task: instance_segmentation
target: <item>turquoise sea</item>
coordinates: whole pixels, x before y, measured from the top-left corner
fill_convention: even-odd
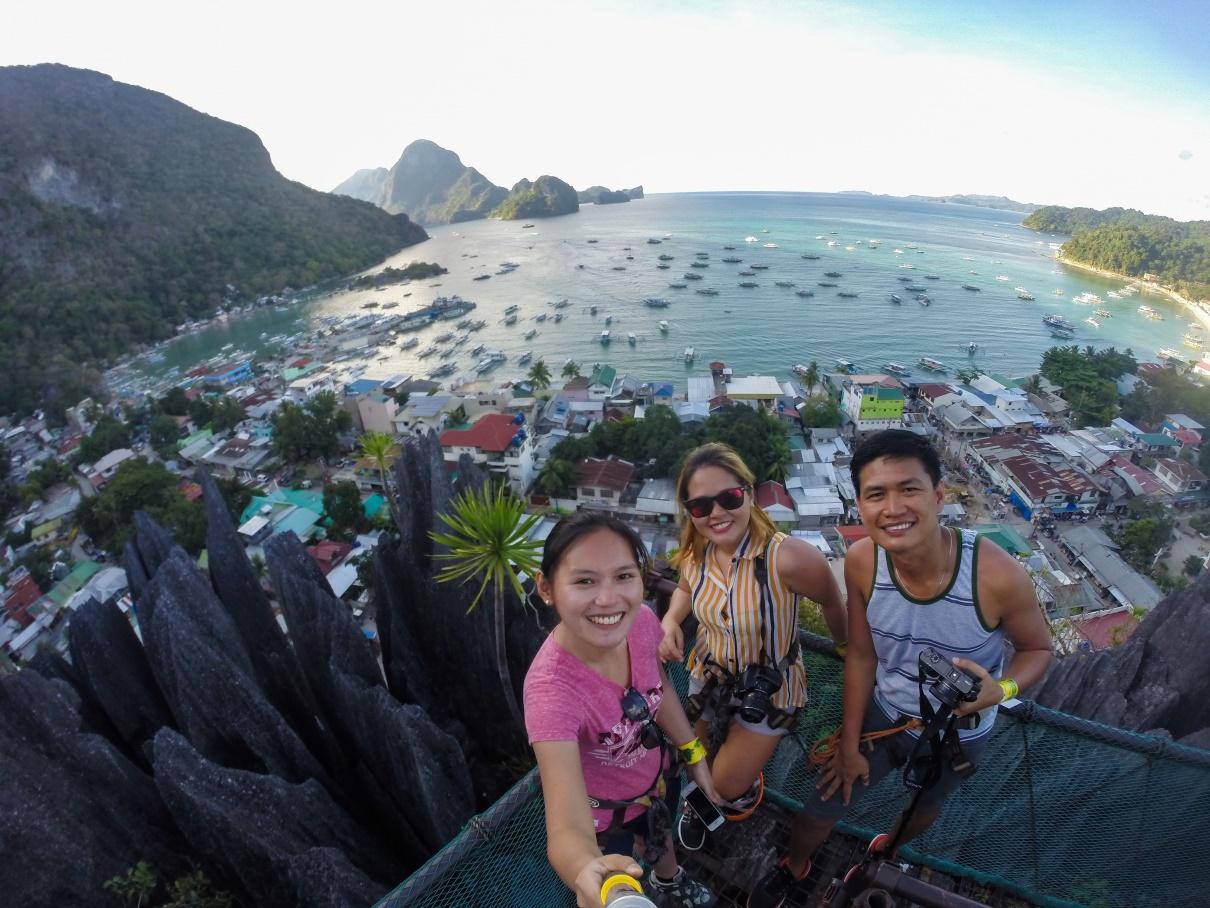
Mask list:
[[[915,364],[922,355],[939,359],[953,370],[970,363],[992,374],[1014,376],[1035,370],[1043,351],[1056,342],[1040,322],[1044,313],[1061,313],[1077,326],[1074,343],[1131,348],[1140,359],[1153,359],[1161,347],[1179,349],[1187,321],[1176,304],[1148,293],[1116,300],[1106,295],[1122,283],[1059,265],[1047,244],[1065,240],[1023,229],[1019,213],[957,205],[844,194],[726,193],[654,195],[624,204],[584,207],[576,214],[532,222],[479,221],[430,229],[431,239],[384,262],[397,267],[415,260],[438,261],[451,272],[438,280],[378,291],[321,293],[286,312],[262,311],[207,328],[170,346],[155,371],[190,365],[218,353],[226,343],[248,352],[263,346],[262,335],[292,334],[323,313],[359,313],[363,302],[400,302],[392,312],[403,313],[440,295],[458,294],[479,304],[474,316],[489,323],[455,359],[461,372],[478,361],[467,349],[481,342],[510,356],[493,377],[522,374],[515,360],[526,349],[546,360],[556,377],[568,357],[587,367],[602,361],[646,379],[670,379],[683,388],[685,376],[720,358],[740,375],[755,372],[786,377],[792,364],[814,360],[826,370],[842,357],[871,372],[891,360],[908,365],[916,377],[926,374]],[[377,349],[366,377],[426,373],[442,361],[415,357],[446,326],[423,328],[415,350]],[[898,277],[927,288],[932,304],[922,308]],[[1070,298],[1088,290],[1105,300],[1098,306],[1078,305]],[[1082,321],[1097,307],[1113,313],[1097,328]],[[1158,310],[1165,321],[1148,321],[1135,311],[1142,302]],[[503,326],[503,310],[512,303],[521,307],[516,325]],[[682,290],[668,288],[688,272],[703,275]],[[663,297],[671,305],[661,310],[643,306],[645,297]],[[555,324],[553,302],[569,299],[562,323]],[[748,279],[737,274],[753,264],[769,266]],[[608,314],[613,343],[598,342]],[[690,268],[698,253],[708,253],[708,268]],[[1019,301],[1015,287],[1028,288],[1037,301]],[[693,367],[682,360],[687,345],[697,352]],[[658,270],[659,255],[673,255],[669,270]],[[520,265],[511,273],[495,274],[504,261]],[[965,351],[969,340],[981,345],[972,358]],[[695,288],[716,288],[717,296],[697,294]],[[795,289],[813,289],[814,296],[800,299]],[[978,294],[961,289],[964,282],[981,287]],[[656,327],[662,318],[671,324],[666,335]],[[795,288],[776,287],[775,281],[794,281]],[[893,291],[903,297],[900,306],[888,300]],[[743,258],[743,264],[725,264],[727,256]],[[522,336],[531,327],[539,331],[531,341]]]

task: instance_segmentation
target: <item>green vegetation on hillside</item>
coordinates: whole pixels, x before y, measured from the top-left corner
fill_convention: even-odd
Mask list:
[[[1136,277],[1152,274],[1184,295],[1196,299],[1210,298],[1210,221],[1181,222],[1165,217],[1148,215],[1136,210],[1116,208],[1099,211],[1093,209],[1050,206],[1036,211],[1023,220],[1023,226],[1045,232],[1072,234],[1071,238],[1063,247],[1063,255],[1076,262]]]
[[[362,201],[316,192],[278,175],[261,141],[250,130],[203,115],[161,94],[118,83],[101,74],[52,65],[0,68],[0,228],[0,413],[45,407],[54,414],[97,389],[98,366],[141,345],[169,337],[180,322],[211,315],[220,307],[358,271],[427,236],[405,216],[392,216]]]
[[[350,289],[365,289],[371,287],[379,287],[411,280],[425,279],[446,274],[449,270],[436,263],[430,263],[419,261],[411,263],[402,269],[387,267],[381,271],[371,274],[359,276],[350,283]]]
[[[523,179],[514,186],[508,198],[491,213],[492,217],[502,219],[515,219],[554,216],[578,211],[579,203],[576,191],[568,184],[554,177],[545,175],[533,182]]]

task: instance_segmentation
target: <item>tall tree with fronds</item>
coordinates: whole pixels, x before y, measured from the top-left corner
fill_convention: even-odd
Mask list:
[[[439,515],[449,531],[430,533],[432,539],[448,551],[437,553],[436,558],[447,563],[437,576],[438,581],[462,583],[479,580],[479,588],[468,610],[476,609],[490,584],[493,594],[496,669],[508,708],[518,727],[523,726],[523,718],[515,697],[507,656],[505,628],[505,591],[510,585],[520,601],[525,602],[526,594],[517,576],[518,569],[532,577],[539,568],[539,554],[543,543],[529,539],[529,533],[541,516],[526,514],[524,502],[504,489],[485,482],[479,490],[470,489],[453,500],[452,513]]]
[[[564,364],[561,375],[565,378],[572,379],[581,376],[581,370],[579,364],[573,361],[569,361]]]
[[[811,361],[808,366],[803,378],[808,392],[808,396],[812,396],[814,387],[819,384],[819,368],[816,361]]]
[[[392,520],[392,528],[397,526],[394,496],[388,477],[388,466],[395,448],[395,441],[389,433],[375,431],[370,431],[363,434],[359,440],[362,457],[373,462],[378,468],[383,491]]]
[[[544,390],[550,386],[552,377],[549,368],[543,360],[539,360],[530,367],[528,377],[532,384],[539,390]]]

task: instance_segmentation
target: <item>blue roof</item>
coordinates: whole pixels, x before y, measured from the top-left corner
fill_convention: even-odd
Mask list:
[[[381,381],[370,379],[361,379],[345,385],[345,393],[353,395],[359,395],[366,394],[376,389],[382,384]]]
[[[672,398],[675,393],[675,387],[672,382],[664,381],[650,382],[652,397],[663,397]]]

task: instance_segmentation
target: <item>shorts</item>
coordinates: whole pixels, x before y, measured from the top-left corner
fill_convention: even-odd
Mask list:
[[[743,728],[756,734],[773,737],[782,737],[793,731],[798,708],[783,710],[791,719],[776,729],[770,726],[767,719],[758,723],[752,723],[745,720],[737,713],[733,717],[733,722]],[[690,677],[688,691],[688,696],[693,696],[703,689],[705,682],[695,677]],[[699,719],[708,722],[714,717],[714,710],[708,705],[703,711]],[[732,703],[738,707],[739,702],[738,698],[733,698]]]
[[[845,806],[839,789],[827,800],[822,800],[822,792],[813,788],[804,806],[804,811],[814,819],[838,821],[864,794],[892,771],[902,769],[918,738],[904,731],[897,734],[877,739],[872,742],[873,751],[863,748],[862,753],[867,758],[870,769],[868,787],[857,780],[852,789],[849,805]],[[954,772],[946,761],[936,785],[924,791],[918,805],[921,812],[928,813],[939,809],[946,798],[962,784],[963,777]],[[889,718],[871,696],[863,720],[862,733],[885,730],[901,723]],[[990,731],[974,741],[962,741],[962,750],[968,759],[976,763],[990,735]]]
[[[646,839],[648,830],[646,810],[634,818],[626,822],[619,828],[597,834],[597,841],[602,854],[611,854],[634,855],[635,836]],[[670,818],[675,819],[679,805],[681,790],[681,783],[679,773],[665,775],[666,787],[664,802],[668,809]]]

